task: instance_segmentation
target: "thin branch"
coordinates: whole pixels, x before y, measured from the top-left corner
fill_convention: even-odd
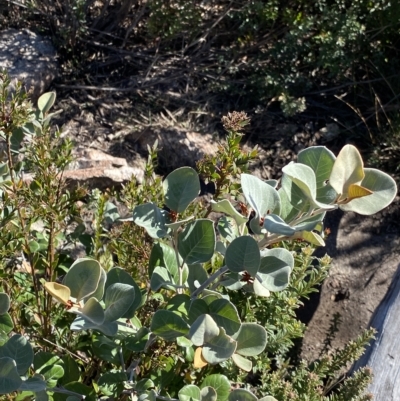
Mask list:
[[[195,299],[199,295],[200,295],[202,291],[206,289],[210,284],[223,274],[227,272],[228,271],[228,267],[227,266],[223,266],[215,272],[192,293],[191,298],[191,299]]]

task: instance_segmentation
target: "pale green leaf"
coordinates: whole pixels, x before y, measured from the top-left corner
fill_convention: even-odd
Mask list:
[[[325,147],[321,146],[315,146],[302,150],[298,155],[298,162],[307,165],[312,168],[315,174],[316,178],[317,191],[316,198],[318,201],[326,204],[333,202],[336,198],[337,194],[328,182],[336,157],[332,152]]]
[[[97,325],[81,316],[78,316],[72,323],[70,327],[71,330],[75,331],[88,330],[92,329],[93,330],[97,330],[108,336],[115,336],[118,331],[118,324],[114,321],[110,322],[105,320],[102,325]]]
[[[293,235],[295,233],[295,229],[287,224],[282,218],[274,214],[270,214],[266,216],[265,217],[264,222],[264,226],[265,228],[268,232],[282,235],[289,236]]]
[[[290,163],[283,168],[282,171],[302,192],[309,202],[315,207],[327,209],[332,209],[336,206],[321,203],[317,201],[316,197],[317,195],[317,190],[316,177],[314,172],[311,167],[304,164],[298,163]],[[287,188],[284,189],[289,197],[289,194]],[[294,187],[290,190],[293,191]]]
[[[222,216],[218,221],[217,227],[218,231],[222,238],[229,242],[231,242],[240,235],[238,226],[235,220],[231,217],[226,216]]]
[[[269,213],[274,212],[279,213],[280,207],[280,198],[276,189],[267,183],[254,176],[247,174],[241,174],[241,182],[243,193],[247,201],[256,213],[256,218],[260,219]]]
[[[4,293],[5,292],[0,292],[0,315],[6,314],[9,309],[10,305],[10,300],[8,294]]]
[[[40,96],[37,103],[38,105],[38,109],[44,114],[46,114],[51,108],[54,104],[56,99],[56,93],[54,92],[47,92]]]
[[[77,259],[71,266],[63,281],[64,285],[70,288],[71,292],[71,297],[75,298],[77,302],[92,295],[97,289],[102,275],[100,263],[93,259],[85,258]]]
[[[241,369],[247,372],[250,372],[252,369],[252,362],[246,358],[236,353],[235,352],[232,356],[232,359],[235,364]]]
[[[86,301],[84,306],[80,311],[83,316],[91,321],[96,325],[100,325],[104,322],[105,318],[105,314],[103,309],[101,305],[97,299],[93,297],[91,297]]]
[[[174,278],[170,273],[165,267],[157,266],[154,270],[151,276],[150,285],[150,286],[153,291],[157,291],[161,288],[165,288],[171,290],[175,290],[177,285],[177,284],[174,279]]]
[[[142,300],[142,295],[139,287],[134,280],[130,274],[126,271],[119,267],[115,267],[108,271],[107,274],[106,282],[104,291],[106,291],[108,287],[112,284],[117,283],[127,284],[133,287],[135,292],[135,297],[131,305],[126,313],[121,317],[129,319],[133,317],[135,312],[141,304]]]
[[[233,355],[236,349],[237,345],[236,341],[226,334],[224,329],[220,327],[218,336],[214,336],[204,343],[202,351],[202,355],[207,362],[211,364],[217,364],[227,360]]]
[[[206,386],[201,389],[201,401],[216,401],[217,399],[217,394],[215,389],[210,386]]]
[[[216,203],[213,199],[211,202],[212,210],[217,212],[224,213],[233,218],[237,224],[239,226],[246,223],[248,221],[247,217],[245,217],[236,210],[232,205],[229,200],[225,199],[222,200]]]
[[[175,283],[179,281],[179,269],[175,251],[172,247],[166,244],[160,242],[154,244],[150,255],[149,262],[149,275],[151,276],[156,266],[165,267],[173,277]],[[182,260],[180,259],[178,264],[182,264]]]
[[[362,186],[373,192],[371,195],[355,199],[346,204],[338,206],[345,211],[352,211],[364,215],[373,215],[389,205],[395,197],[397,193],[397,186],[395,181],[387,174],[379,170],[368,168],[364,168],[365,176],[361,183]]]
[[[264,297],[269,297],[270,295],[270,291],[264,286],[261,283],[257,278],[258,274],[257,273],[256,279],[254,279],[253,287],[252,289],[256,295]],[[245,290],[249,290],[248,287],[250,287],[250,283],[249,285],[246,285]]]
[[[292,254],[287,250],[283,248],[273,248],[264,250],[261,253],[261,258],[260,267],[256,277],[261,281],[262,285],[270,291],[280,291],[287,287],[289,282],[290,274],[294,266],[294,259]]]
[[[325,246],[325,242],[324,241],[320,235],[312,231],[299,231],[301,232],[296,232],[294,236],[292,237],[295,239],[300,239],[315,245],[318,246]]]
[[[201,399],[200,388],[194,385],[185,385],[178,393],[178,397],[179,401],[200,401]]]
[[[352,145],[345,145],[339,153],[334,164],[330,175],[329,182],[334,189],[342,198],[346,198],[348,195],[348,189],[351,184],[360,184],[364,177],[363,160],[357,148]]]
[[[195,322],[191,325],[189,333],[189,337],[195,346],[202,346],[202,345],[218,335],[220,330],[217,324],[211,316],[207,314],[203,314],[197,318]]]

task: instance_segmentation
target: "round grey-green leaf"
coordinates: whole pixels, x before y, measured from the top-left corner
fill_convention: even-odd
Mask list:
[[[236,349],[237,345],[236,341],[229,336],[227,336],[224,329],[220,327],[219,335],[212,338],[203,345],[202,355],[207,362],[211,364],[217,364],[227,360],[233,355]]]
[[[164,237],[168,235],[168,230],[166,226],[166,216],[167,212],[162,210],[158,206],[153,203],[147,203],[136,206],[133,212],[133,221],[139,226],[144,228],[151,237],[155,239]]]
[[[205,343],[212,340],[212,338],[218,336],[220,330],[218,326],[214,320],[211,316],[207,314],[203,314],[197,318],[190,328],[189,335],[190,339],[195,346],[201,346]]]
[[[263,216],[270,212],[275,211],[275,210],[279,212],[280,204],[280,198],[275,188],[267,183],[252,175],[248,174],[241,174],[241,182],[243,193],[247,201],[256,212],[258,216]]]
[[[238,273],[244,271],[248,271],[253,277],[257,273],[260,263],[260,253],[257,242],[253,238],[249,236],[243,236],[235,239],[232,242],[228,247],[226,251],[225,260],[226,265],[230,271]]]
[[[241,369],[247,372],[250,372],[252,368],[252,362],[246,358],[236,353],[235,352],[232,356],[232,359],[235,364]]]
[[[185,211],[188,206],[198,195],[200,191],[200,183],[198,174],[192,167],[183,167],[175,170],[167,176],[163,183],[163,187],[165,198],[165,203],[168,208],[178,213]]]
[[[109,322],[114,321],[122,317],[127,311],[130,307],[135,298],[135,291],[134,287],[127,284],[116,283],[109,286],[106,291],[105,298],[105,319]]]
[[[151,327],[151,331],[155,334],[164,339],[168,341],[174,340],[178,337],[187,335],[189,332],[189,327],[187,323],[179,316],[173,312],[166,310],[158,310],[154,315],[152,320]]]
[[[99,262],[93,259],[85,258],[77,259],[71,266],[63,281],[64,285],[70,288],[72,297],[77,299],[78,302],[83,299],[93,294],[97,289],[101,276],[101,268]]]
[[[115,267],[108,271],[105,286],[105,290],[112,284],[116,283],[120,283],[127,284],[133,287],[135,291],[135,297],[130,307],[126,313],[121,317],[129,319],[133,317],[136,310],[141,305],[142,297],[141,292],[139,287],[134,280],[131,275],[121,268],[119,267]]]
[[[204,263],[210,260],[214,253],[216,241],[215,233],[213,223],[210,219],[200,219],[188,224],[178,236],[178,249],[179,253],[186,264],[190,265],[198,263]]]
[[[274,248],[261,251],[262,256],[259,270],[257,274],[257,278],[265,288],[271,291],[280,291],[286,288],[289,283],[290,274],[294,266],[294,259],[292,254],[287,250],[283,248]]]
[[[272,214],[265,216],[264,225],[264,226],[268,232],[282,235],[289,236],[293,235],[295,233],[295,229],[290,226],[286,223],[284,221],[282,218],[276,215]]]
[[[38,105],[38,109],[44,114],[48,112],[54,104],[56,99],[56,93],[54,92],[47,92],[40,96],[37,103]]]
[[[97,299],[93,297],[92,297],[87,300],[87,301],[81,311],[82,315],[83,315],[88,319],[97,325],[101,325],[104,322],[105,318],[105,314],[103,309],[101,305]]]
[[[234,337],[237,342],[236,353],[245,356],[255,356],[259,354],[264,350],[267,343],[267,334],[266,330],[262,326],[255,323],[243,323],[236,337],[235,335]]]
[[[34,356],[33,350],[31,345],[26,338],[20,335],[13,335],[5,344],[0,347],[0,358],[4,357],[8,357],[13,359],[16,363],[17,369],[18,374],[24,375],[33,362]]]
[[[216,401],[217,399],[217,394],[215,389],[210,386],[206,386],[201,389],[201,401]]]
[[[231,386],[230,382],[227,378],[226,376],[219,374],[211,374],[205,378],[200,387],[201,389],[205,387],[209,386],[215,389],[217,393],[217,401],[223,401],[227,400],[228,397],[230,392]]]
[[[22,380],[18,374],[15,361],[11,358],[7,357],[0,357],[0,394],[8,394],[18,390],[22,383]]]
[[[252,393],[249,391],[245,389],[235,389],[229,394],[228,401],[257,401],[257,397]]]
[[[178,395],[179,401],[200,401],[201,399],[201,395],[200,388],[194,385],[186,385],[179,391]]]

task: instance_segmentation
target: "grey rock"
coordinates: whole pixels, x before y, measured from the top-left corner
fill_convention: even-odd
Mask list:
[[[30,92],[32,101],[35,103],[39,96],[44,93],[54,79],[56,78],[58,65],[56,59],[56,52],[51,41],[26,29],[19,31],[12,28],[0,31],[0,69],[6,69],[12,80],[11,86],[11,90],[15,89],[15,84],[16,80],[20,80],[24,82],[25,89]]]

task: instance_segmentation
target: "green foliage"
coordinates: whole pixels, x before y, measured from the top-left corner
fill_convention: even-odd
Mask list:
[[[120,198],[132,211],[132,217],[119,222],[119,213],[110,196],[96,191],[86,198],[89,210],[95,208],[93,226],[87,231],[79,216],[77,204],[87,193],[84,189],[68,190],[62,174],[71,158],[71,143],[60,141],[59,132],[50,132],[50,110],[55,100],[53,92],[40,97],[36,112],[26,105],[24,96],[18,91],[9,103],[7,93],[8,80],[4,74],[0,114],[0,132],[5,141],[6,161],[2,168],[1,197],[1,230],[12,246],[1,254],[0,277],[0,393],[30,399],[127,399],[223,401],[281,401],[289,399],[321,401],[352,399],[360,400],[370,377],[368,370],[361,370],[339,386],[335,385],[342,370],[359,357],[373,333],[367,331],[344,348],[310,363],[292,363],[293,341],[304,334],[304,326],[296,318],[295,311],[325,278],[329,268],[329,257],[318,259],[312,256],[314,244],[323,244],[323,219],[326,212],[339,207],[345,210],[352,207],[360,213],[371,214],[388,205],[396,194],[396,183],[384,172],[364,168],[357,148],[347,145],[336,157],[324,147],[312,147],[300,153],[298,162],[284,166],[281,184],[272,180],[267,182],[248,174],[247,165],[257,154],[241,152],[239,131],[248,121],[244,114],[233,113],[223,120],[229,133],[226,149],[221,145],[217,156],[199,162],[204,180],[217,184],[215,200],[206,204],[199,202],[200,178],[194,168],[182,167],[169,174],[163,182],[154,175],[155,148],[151,149],[143,186],[133,182],[125,187]],[[75,242],[86,248],[87,256],[73,260],[69,254]],[[121,257],[120,266],[114,266],[113,251]],[[249,373],[255,375],[256,383],[248,381]],[[25,169],[32,175],[26,182]],[[121,225],[115,233],[109,227]]]

